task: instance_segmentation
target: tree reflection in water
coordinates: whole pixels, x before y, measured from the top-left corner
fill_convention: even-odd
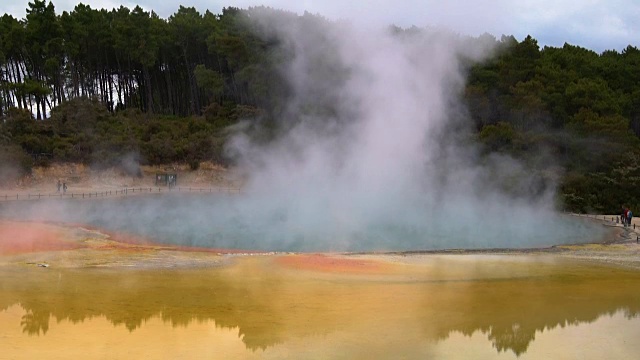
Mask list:
[[[25,333],[46,337],[51,319],[76,323],[95,317],[104,317],[113,324],[134,331],[155,316],[175,327],[187,327],[194,321],[215,321],[216,326],[239,329],[239,335],[248,349],[255,350],[319,335],[370,329],[370,341],[417,326],[420,339],[436,341],[446,339],[455,331],[470,336],[480,330],[499,352],[510,351],[517,355],[524,354],[539,332],[559,327],[592,322],[604,315],[623,311],[628,319],[637,318],[640,308],[640,272],[566,261],[508,260],[497,261],[493,258],[460,261],[452,257],[434,257],[423,265],[406,266],[388,274],[352,275],[303,272],[280,267],[273,262],[274,257],[240,258],[234,265],[217,268],[182,270],[81,269],[71,270],[0,267],[0,311],[18,304],[26,311],[20,325]]]
[[[29,309],[22,317],[21,325],[24,332],[30,335],[40,335],[41,331],[44,336],[46,334],[49,328],[49,320],[51,316],[50,312],[46,310],[42,311]]]

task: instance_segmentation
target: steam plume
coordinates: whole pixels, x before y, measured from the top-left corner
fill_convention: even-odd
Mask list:
[[[171,197],[127,200],[81,203],[82,211],[69,208],[47,214],[66,214],[66,220],[87,221],[103,226],[129,230],[170,242],[204,246],[275,250],[340,251],[507,247],[528,247],[580,241],[593,234],[594,228],[559,216],[553,209],[554,186],[541,186],[524,165],[505,156],[479,157],[465,121],[467,117],[459,98],[464,86],[466,65],[490,55],[493,49],[482,39],[466,39],[447,32],[366,28],[315,20],[308,15],[283,22],[266,9],[255,9],[251,18],[264,35],[278,39],[292,59],[281,68],[293,94],[281,116],[274,139],[268,142],[254,140],[255,132],[237,131],[227,147],[249,178],[241,196],[190,199]]]
[[[285,69],[295,95],[290,101],[288,115],[282,119],[285,131],[269,146],[251,142],[243,133],[237,136],[231,144],[232,151],[251,175],[247,189],[249,208],[265,212],[257,218],[268,218],[267,213],[280,214],[278,226],[286,233],[312,234],[313,239],[336,249],[419,248],[506,246],[524,246],[559,241],[577,234],[552,211],[553,187],[532,192],[533,181],[525,176],[523,165],[506,157],[491,157],[479,166],[474,146],[468,144],[470,137],[464,124],[465,111],[458,99],[464,84],[464,65],[490,55],[493,50],[481,39],[465,39],[443,31],[394,31],[357,28],[342,24],[308,26],[310,21],[288,27],[275,27],[277,34],[293,47],[294,61]],[[508,195],[503,190],[506,180],[517,190]],[[304,111],[328,106],[332,111]],[[304,242],[305,236],[299,235],[299,241]]]

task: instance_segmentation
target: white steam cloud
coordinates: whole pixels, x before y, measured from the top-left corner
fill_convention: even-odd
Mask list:
[[[491,55],[493,41],[462,38],[446,32],[428,31],[397,31],[356,28],[345,24],[298,23],[275,27],[278,36],[293,49],[294,59],[284,70],[295,94],[289,105],[289,115],[283,119],[285,131],[270,145],[254,142],[244,134],[236,136],[230,147],[250,176],[243,213],[257,212],[256,219],[273,219],[272,214],[279,214],[276,233],[296,233],[300,242],[309,237],[334,249],[422,248],[507,246],[512,247],[548,244],[578,235],[552,210],[553,188],[539,192],[524,166],[507,157],[490,157],[482,166],[475,163],[474,148],[465,142],[471,138],[459,121],[464,119],[464,108],[458,100],[464,85],[464,65]],[[507,195],[502,191],[506,181],[516,190]],[[332,111],[308,111],[328,104]],[[262,18],[266,28],[274,28],[269,19]]]
[[[321,21],[307,15],[287,22],[272,18],[269,11],[255,9],[252,16],[265,36],[278,39],[292,59],[281,66],[293,96],[288,101],[273,141],[255,140],[251,132],[238,132],[228,144],[228,148],[249,178],[242,195],[210,198],[161,197],[75,203],[69,202],[63,210],[45,211],[49,219],[64,217],[66,221],[87,222],[114,229],[131,231],[169,242],[201,246],[286,251],[338,251],[411,250],[459,248],[537,247],[592,239],[598,228],[559,215],[553,208],[554,186],[542,186],[525,165],[504,156],[478,157],[466,120],[466,111],[459,98],[464,86],[466,65],[491,55],[490,41],[463,38],[446,32],[362,28],[346,24]]]

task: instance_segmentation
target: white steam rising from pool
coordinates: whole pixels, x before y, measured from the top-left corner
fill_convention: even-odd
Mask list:
[[[298,233],[337,249],[392,247],[399,248],[529,246],[574,234],[552,209],[553,189],[541,191],[533,186],[522,165],[506,157],[485,159],[485,164],[478,164],[465,121],[464,108],[458,100],[464,85],[464,62],[481,60],[494,50],[479,39],[460,38],[449,33],[432,31],[395,33],[391,31],[357,28],[342,24],[301,24],[277,26],[262,18],[294,52],[294,60],[285,69],[295,95],[289,104],[289,115],[282,119],[284,130],[276,141],[266,145],[254,142],[240,133],[231,144],[231,149],[250,176],[241,213],[255,213],[255,220],[268,219],[270,214],[279,214],[274,233]],[[508,195],[501,190],[507,178],[517,190]],[[333,110],[328,112],[307,110],[328,105]]]
[[[238,131],[227,146],[248,178],[242,195],[220,197],[161,197],[77,203],[67,203],[63,209],[44,211],[46,217],[93,223],[109,228],[131,231],[169,242],[202,246],[271,250],[320,251],[407,250],[460,248],[532,247],[590,240],[599,229],[558,215],[553,208],[553,187],[538,188],[524,165],[505,157],[481,158],[477,156],[459,97],[464,87],[464,65],[490,55],[493,50],[479,39],[468,40],[445,32],[427,31],[393,32],[318,21],[277,22],[266,12],[255,11],[253,18],[268,37],[277,37],[293,58],[282,67],[294,95],[287,104],[274,141],[254,141],[250,132]]]

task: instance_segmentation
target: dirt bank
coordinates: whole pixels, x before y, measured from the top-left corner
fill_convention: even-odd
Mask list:
[[[120,268],[124,267],[141,268],[156,268],[179,267],[184,268],[220,265],[225,259],[223,255],[229,256],[240,253],[239,251],[219,249],[185,248],[155,244],[147,239],[120,233],[105,232],[77,225],[48,224],[12,221],[0,221],[0,265],[35,266],[67,268],[100,267]]]
[[[39,252],[77,249],[83,247],[82,243],[74,240],[70,232],[60,227],[45,224],[20,222],[9,222],[0,220],[0,255],[12,255]]]
[[[197,170],[192,170],[187,164],[178,164],[162,166],[140,166],[138,171],[133,172],[118,168],[96,169],[80,164],[52,164],[51,166],[34,168],[31,175],[24,177],[13,183],[5,184],[0,187],[0,195],[31,194],[58,194],[57,185],[58,181],[66,183],[70,192],[106,191],[132,187],[152,187],[159,186],[156,182],[156,174],[169,173],[177,175],[177,186],[207,188],[213,187],[230,188],[239,188],[242,182],[239,176],[233,171],[213,163],[202,162]]]

